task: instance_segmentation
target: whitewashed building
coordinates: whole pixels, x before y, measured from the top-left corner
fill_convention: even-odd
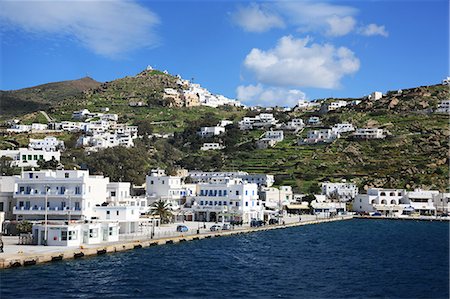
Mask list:
[[[239,128],[242,130],[250,130],[254,128],[261,128],[274,126],[278,122],[271,113],[260,113],[260,114],[254,117],[244,117],[239,123]]]
[[[330,143],[339,138],[340,138],[340,134],[335,132],[334,133],[332,129],[322,129],[318,130],[312,130],[308,131],[307,136],[307,138],[299,141],[299,144],[309,144],[326,143]]]
[[[341,215],[346,213],[346,204],[343,202],[336,202],[324,199],[316,194],[316,199],[311,202],[311,206],[313,209],[313,213],[318,216],[323,217],[329,217],[335,215]]]
[[[48,136],[43,139],[34,139],[30,138],[29,145],[27,146],[31,149],[38,150],[42,150],[50,152],[54,152],[58,150],[64,149],[64,142],[59,140],[55,137],[51,136]]]
[[[339,123],[332,126],[334,127],[331,128],[333,132],[341,134],[344,133],[355,131],[355,127],[351,124],[349,123]]]
[[[283,127],[288,130],[292,130],[297,131],[303,129],[305,125],[302,119],[298,119],[296,118],[291,120]]]
[[[207,183],[211,181],[220,180],[225,177],[234,178],[240,178],[245,182],[257,184],[258,187],[267,186],[265,187],[270,187],[274,184],[275,180],[273,175],[267,174],[248,174],[250,173],[240,171],[236,172],[210,172],[194,171],[190,171],[189,176],[192,182],[197,183]]]
[[[376,91],[374,92],[372,92],[368,97],[369,100],[375,101],[381,99],[383,96],[382,92]]]
[[[203,138],[206,138],[220,135],[221,134],[225,133],[225,128],[220,126],[216,126],[212,127],[201,127],[197,134]]]
[[[275,140],[276,142],[280,142],[284,140],[284,132],[282,130],[274,131],[270,130],[272,131],[266,131],[263,137],[263,138],[268,139]]]
[[[293,194],[291,186],[280,186],[280,188],[270,187],[264,187],[260,188],[259,194],[260,198],[263,202],[266,209],[269,210],[281,212],[284,206],[286,206],[293,201]],[[267,214],[271,213],[266,211]]]
[[[91,222],[85,223],[79,222],[66,224],[62,222],[53,221],[47,224],[36,224],[32,226],[33,238],[33,244],[39,245],[58,246],[69,246],[78,247],[82,245],[100,244],[106,242],[115,242],[119,241],[119,222]],[[47,230],[47,242],[45,242],[46,232]]]
[[[367,190],[367,194],[358,194],[355,198],[353,204],[353,210],[357,212],[367,212],[369,213],[378,211],[384,215],[391,216],[397,216],[401,214],[404,208],[401,206],[402,200],[406,193],[404,189],[391,189],[371,188]]]
[[[226,147],[218,143],[203,143],[202,147],[199,149],[203,151],[214,150],[220,150],[225,148]]]
[[[187,203],[183,210],[186,215],[192,215],[192,219],[196,221],[216,221],[220,222],[234,220],[241,220],[245,223],[249,222],[253,219],[263,219],[263,205],[258,196],[258,188],[256,184],[247,183],[240,179],[224,177],[208,183],[199,183],[197,196],[187,197]]]
[[[0,212],[4,212],[5,214],[5,219],[7,220],[11,220],[13,216],[12,211],[13,213],[13,208],[14,204],[13,200],[14,188],[16,176],[0,176]],[[0,227],[1,225],[1,220],[0,222]]]
[[[196,186],[193,184],[184,184],[182,176],[176,176],[166,175],[164,170],[158,169],[153,169],[150,174],[146,176],[146,193],[149,205],[158,200],[163,200],[167,202],[171,205],[173,209],[179,209],[183,200],[184,200],[186,196],[194,196],[196,193]]]
[[[359,128],[353,133],[353,137],[359,139],[383,139],[387,136],[383,133],[385,133],[383,129],[375,128]]]
[[[450,100],[446,99],[448,100],[441,100],[438,105],[438,108],[434,111],[437,113],[442,113],[449,114],[450,112]]]
[[[31,131],[31,125],[18,124],[14,124],[9,128],[8,127],[7,132],[14,133],[20,133],[27,132]]]
[[[90,219],[95,216],[93,208],[105,202],[107,197],[107,186],[109,179],[102,176],[97,176],[89,175],[89,172],[85,170],[43,170],[41,171],[30,171],[22,172],[21,176],[15,180],[15,188],[14,199],[16,202],[13,212],[17,219],[40,220],[44,219],[46,207],[45,203],[47,198],[47,211],[48,219],[53,220],[65,220],[69,218],[79,220]]]
[[[337,183],[325,182],[321,184],[321,193],[322,195],[326,195],[328,198],[333,196],[337,196],[341,201],[345,202],[350,201],[354,199],[358,193],[358,189],[356,185],[351,183]]]
[[[311,125],[317,125],[321,123],[320,118],[316,116],[311,116],[308,120],[308,124]]]
[[[348,106],[346,105],[349,104],[345,101],[341,100],[337,101],[335,101],[325,104],[325,112],[328,112],[336,110],[342,107]]]
[[[86,118],[92,115],[92,113],[87,109],[81,109],[83,110],[75,111],[72,114],[72,118],[75,119],[81,119]]]
[[[49,161],[53,160],[60,161],[60,155],[61,155],[59,150],[55,151],[37,150],[25,148],[20,148],[16,150],[0,150],[0,157],[3,156],[8,157],[12,159],[11,165],[19,167],[38,167],[38,161],[41,160],[45,161]]]

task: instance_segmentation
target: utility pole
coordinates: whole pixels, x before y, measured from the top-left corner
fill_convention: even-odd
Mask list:
[[[47,185],[45,185],[45,225],[44,238],[45,244],[47,247],[48,235],[48,192],[49,186]]]

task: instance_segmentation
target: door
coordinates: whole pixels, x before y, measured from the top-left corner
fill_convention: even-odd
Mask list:
[[[83,232],[83,242],[84,244],[88,244],[89,236],[88,231],[86,230],[84,231]]]
[[[103,231],[103,241],[108,241],[108,228],[104,228],[102,231]]]

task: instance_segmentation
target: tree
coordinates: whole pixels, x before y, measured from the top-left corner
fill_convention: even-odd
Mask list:
[[[37,162],[40,168],[43,169],[47,169],[56,170],[60,164],[53,156],[52,159],[48,161],[46,161],[42,160],[42,159]]]
[[[32,223],[31,223],[27,221],[20,221],[22,222],[18,222],[16,227],[19,233],[30,233],[32,230]]]
[[[15,175],[20,173],[20,168],[11,165],[13,160],[9,157],[3,156],[1,157],[0,158],[0,174],[3,176],[10,176]]]
[[[150,120],[144,119],[145,120],[140,120],[136,122],[136,124],[138,128],[138,134],[143,136],[146,137],[147,137],[153,133],[153,125],[152,125]]]
[[[312,194],[316,194],[321,192],[321,190],[318,184],[319,183],[314,182],[309,186],[308,191],[308,192]]]
[[[147,153],[145,148],[139,147],[134,147],[128,148],[120,146],[109,148],[91,154],[90,156],[86,157],[86,164],[91,173],[103,174],[111,179],[111,181],[126,182],[130,182],[137,185],[142,185],[145,181],[145,176],[151,168],[151,164],[150,155]]]
[[[150,209],[150,213],[154,216],[158,215],[160,218],[161,223],[168,223],[172,217],[173,215],[171,209],[170,204],[162,200],[157,200],[159,201],[154,202]]]

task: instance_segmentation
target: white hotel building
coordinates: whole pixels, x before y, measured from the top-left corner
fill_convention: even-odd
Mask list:
[[[102,176],[91,176],[87,170],[44,170],[40,171],[30,171],[22,172],[21,176],[15,180],[14,194],[13,198],[16,204],[12,211],[17,220],[44,220],[47,201],[47,214],[49,220],[65,220],[69,217],[74,220],[81,220],[90,219],[97,216],[93,209],[96,205],[100,205],[106,201],[107,195],[107,186],[109,179]]]
[[[263,219],[264,215],[264,209],[263,204],[258,195],[258,185],[244,182],[243,179],[223,177],[209,183],[198,183],[198,196],[187,197],[187,202],[182,211],[187,215],[192,214],[193,221],[216,221],[220,222],[234,220],[242,220],[245,224],[254,219]]]

